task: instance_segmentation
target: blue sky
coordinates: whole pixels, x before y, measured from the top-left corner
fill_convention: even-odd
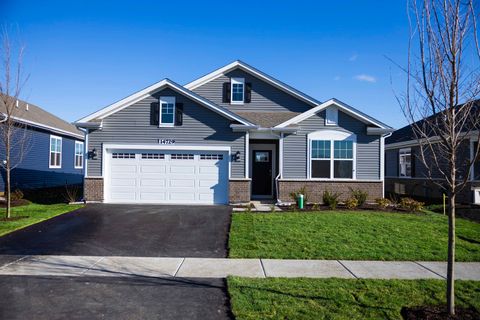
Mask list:
[[[404,85],[402,73],[386,57],[404,65],[406,61],[408,30],[404,1],[337,1],[333,2],[273,1],[89,1],[28,1],[0,0],[0,20],[16,31],[10,33],[26,45],[25,67],[30,76],[22,97],[69,121],[76,120],[166,77],[183,85],[238,58],[322,101],[335,97],[397,128],[406,124],[392,91],[401,91]]]

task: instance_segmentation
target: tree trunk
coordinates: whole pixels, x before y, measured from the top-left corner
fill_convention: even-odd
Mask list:
[[[6,172],[6,217],[7,219],[11,217],[11,177],[10,156],[10,136],[8,133],[6,144],[6,168],[5,166]]]
[[[450,315],[455,315],[455,304],[454,281],[455,281],[454,276],[455,249],[455,203],[456,197],[455,193],[449,194],[448,220],[449,225],[448,230],[448,251],[447,274],[447,302],[448,310]]]

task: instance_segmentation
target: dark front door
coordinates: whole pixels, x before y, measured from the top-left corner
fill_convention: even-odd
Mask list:
[[[272,150],[253,150],[252,169],[252,195],[263,196],[272,196]]]

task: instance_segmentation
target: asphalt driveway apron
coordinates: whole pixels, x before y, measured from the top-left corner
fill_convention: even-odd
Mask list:
[[[71,255],[94,256],[131,256],[154,257],[199,257],[222,258],[227,256],[228,231],[231,219],[231,208],[227,206],[179,206],[90,204],[83,208],[78,210],[35,225],[0,238],[0,255]]]

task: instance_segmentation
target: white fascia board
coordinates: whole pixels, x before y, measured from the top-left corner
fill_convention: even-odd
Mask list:
[[[282,128],[292,124],[295,124],[304,120],[310,117],[328,107],[333,105],[337,107],[344,112],[356,118],[365,123],[375,125],[383,129],[392,129],[391,127],[368,116],[356,109],[336,99],[331,99],[311,109],[276,126],[275,128]]]
[[[367,135],[383,135],[388,134],[393,132],[395,130],[392,128],[383,128],[367,127]]]
[[[60,134],[77,138],[84,140],[85,137],[82,135],[73,133],[73,132],[68,131],[54,127],[50,126],[40,123],[28,120],[18,117],[12,117],[15,121],[19,122],[36,127]]]
[[[232,147],[226,146],[202,145],[176,145],[174,144],[170,145],[148,144],[104,144],[104,150],[126,149],[139,150],[188,150],[195,151],[193,150],[204,151],[226,151],[230,152],[231,148]]]
[[[239,116],[223,108],[218,106],[204,98],[196,94],[174,82],[168,79],[167,78],[121,100],[115,103],[85,117],[75,122],[78,123],[87,123],[94,119],[102,119],[127,107],[146,98],[153,93],[166,87],[168,87],[182,94],[212,110],[232,120],[237,121],[246,125],[251,125],[251,123]]]
[[[221,76],[226,73],[236,68],[239,68],[272,85],[283,91],[300,99],[314,106],[320,104],[321,102],[307,95],[284,83],[253,67],[239,60],[237,60],[206,75],[185,85],[184,87],[190,90],[193,90],[198,87]]]

